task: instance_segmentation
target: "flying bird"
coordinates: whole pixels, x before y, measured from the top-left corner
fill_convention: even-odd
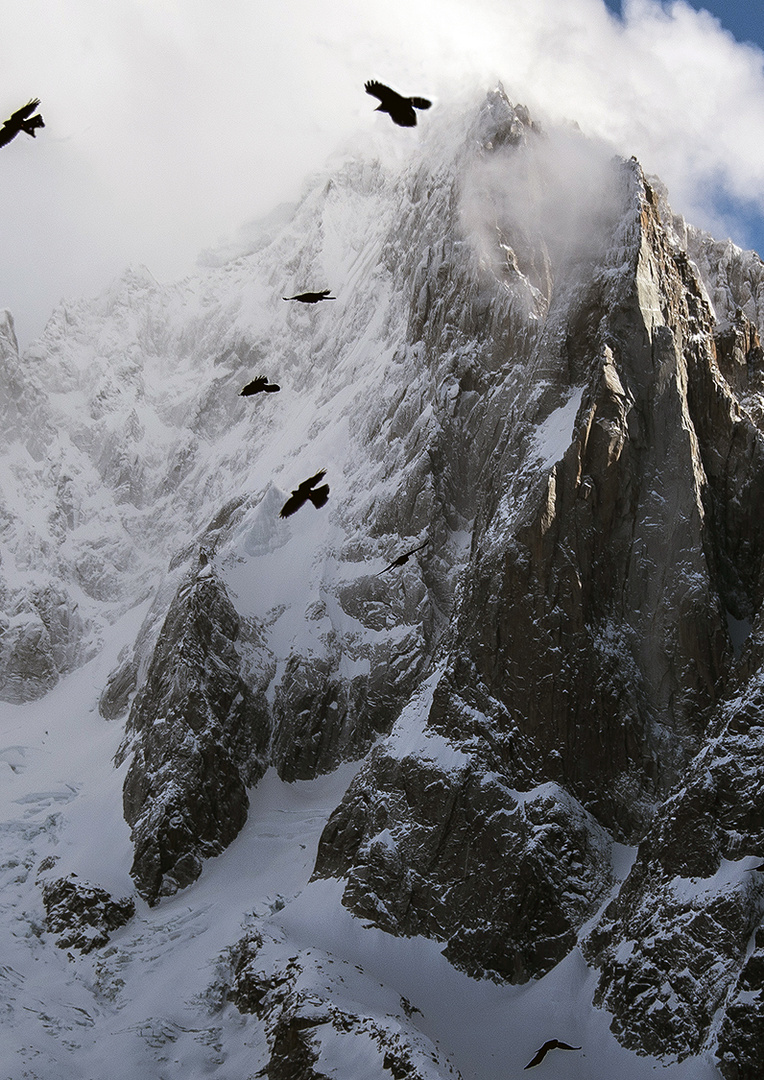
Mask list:
[[[574,1047],[567,1044],[556,1039],[552,1039],[543,1044],[529,1063],[523,1069],[529,1069],[540,1064],[548,1052],[553,1049],[572,1050],[579,1050],[583,1047]]]
[[[430,108],[432,103],[427,99],[415,96],[405,97],[377,81],[369,81],[364,84],[366,92],[380,100],[381,104],[377,107],[377,111],[387,112],[397,125],[411,127],[417,124],[415,109],[425,110]]]
[[[429,542],[429,539],[425,539],[423,544],[399,556],[375,576],[379,576],[384,573],[393,568],[404,565],[412,555],[423,549]]]
[[[259,376],[250,382],[240,391],[239,396],[250,396],[262,392],[271,393],[278,392],[281,387],[277,384],[269,384],[266,376]]]
[[[284,518],[289,517],[302,507],[307,501],[311,501],[316,509],[323,507],[327,502],[330,489],[328,484],[316,487],[325,475],[325,470],[321,470],[315,475],[301,483],[298,488],[292,491],[290,496],[282,508],[279,517]]]
[[[39,99],[32,99],[24,106],[12,114],[10,118],[5,121],[0,131],[0,147],[7,144],[22,130],[27,134],[34,138],[36,128],[41,128],[45,126],[41,114],[30,116],[40,104]]]
[[[289,297],[282,297],[283,300],[295,300],[304,303],[314,304],[324,300],[334,300],[337,298],[329,295],[331,289],[325,289],[319,292],[308,292],[302,293]]]

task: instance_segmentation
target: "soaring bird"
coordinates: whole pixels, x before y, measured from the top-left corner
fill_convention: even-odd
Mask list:
[[[579,1050],[583,1047],[574,1047],[555,1039],[551,1039],[543,1044],[529,1063],[523,1069],[528,1069],[537,1066],[542,1062],[546,1054],[552,1049],[573,1050]]]
[[[295,300],[304,303],[314,304],[324,300],[334,300],[337,298],[329,295],[331,289],[326,289],[319,292],[306,292],[290,297],[282,297],[283,300]]]
[[[425,110],[431,107],[431,101],[420,97],[404,97],[385,85],[377,81],[369,81],[364,84],[366,92],[380,100],[381,104],[377,107],[377,111],[387,112],[398,126],[415,126],[417,122],[415,109]]]
[[[36,137],[34,129],[45,127],[41,114],[30,116],[40,104],[39,99],[32,99],[24,106],[12,114],[10,118],[5,121],[0,131],[0,146],[6,145],[22,130],[32,137]]]
[[[261,392],[272,393],[280,391],[280,386],[276,384],[269,384],[266,376],[259,376],[249,383],[240,391],[239,396],[250,396]]]
[[[423,544],[399,556],[392,562],[375,576],[379,576],[384,573],[393,568],[404,565],[412,555],[423,549],[430,541],[426,538]]]
[[[328,499],[330,489],[328,484],[316,487],[325,475],[325,470],[321,470],[315,475],[301,483],[298,488],[292,491],[290,496],[282,508],[279,517],[284,518],[289,517],[302,507],[307,501],[311,501],[316,509],[324,506]]]

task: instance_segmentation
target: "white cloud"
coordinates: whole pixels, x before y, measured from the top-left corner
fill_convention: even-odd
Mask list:
[[[386,0],[385,5],[363,5],[354,0],[287,0],[278,6],[250,0],[7,0],[3,12],[5,49],[2,108],[11,111],[33,94],[40,97],[47,127],[34,142],[21,137],[0,152],[0,197],[7,210],[0,221],[0,305],[14,309],[23,337],[37,331],[57,298],[95,291],[130,261],[146,263],[158,277],[174,277],[191,268],[196,254],[283,199],[296,198],[304,177],[355,132],[383,122],[362,90],[364,80],[374,76],[410,93],[422,93],[444,102],[466,86],[502,80],[511,97],[552,118],[573,117],[586,132],[609,140],[623,155],[635,154],[668,184],[673,206],[701,225],[735,231],[736,222],[719,220],[718,191],[764,206],[764,54],[737,43],[711,18],[680,2],[664,7],[652,0],[628,0],[623,24],[610,15],[601,0]]]

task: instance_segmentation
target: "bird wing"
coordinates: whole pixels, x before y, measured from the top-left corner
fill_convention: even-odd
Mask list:
[[[298,486],[297,492],[304,493],[308,492],[313,488],[322,480],[326,473],[326,470],[320,470],[318,473],[304,481]]]
[[[384,105],[389,105],[399,101],[403,100],[399,94],[385,85],[375,80],[365,82],[365,91],[369,94],[375,97]]]
[[[250,382],[240,391],[240,395],[248,396],[266,389],[267,380],[267,376],[259,376]]]
[[[297,490],[292,492],[279,513],[280,518],[287,518],[296,512],[307,500],[307,495]]]
[[[386,567],[382,571],[378,572],[376,576],[380,575],[391,569],[405,564],[411,556],[424,548],[429,543],[429,539],[426,539],[423,544],[399,556],[395,559]]]
[[[33,113],[40,103],[39,99],[33,99],[24,106],[12,114],[9,120],[5,121],[5,125],[12,125],[18,129],[20,128],[21,122]]]
[[[524,1068],[524,1070],[534,1067],[541,1063],[548,1052],[553,1049],[576,1050],[580,1050],[582,1047],[573,1047],[556,1039],[552,1039],[544,1043],[533,1057]]]
[[[533,1057],[523,1069],[528,1069],[534,1067],[541,1063],[549,1050],[550,1050],[558,1045],[557,1040],[549,1040],[541,1046]]]
[[[0,129],[0,147],[9,143],[18,133],[19,129],[11,125],[10,126],[8,120]]]
[[[429,109],[433,103],[427,99],[421,97],[413,96],[409,98],[409,100],[412,106],[417,109],[424,110]]]

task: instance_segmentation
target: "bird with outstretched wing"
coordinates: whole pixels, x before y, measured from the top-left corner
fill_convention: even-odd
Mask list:
[[[375,576],[379,576],[394,568],[404,565],[410,557],[423,549],[429,543],[429,539],[425,539],[424,543],[417,547],[399,556]]]
[[[32,115],[40,103],[39,99],[32,99],[24,106],[12,114],[10,118],[5,121],[0,131],[0,146],[7,145],[21,130],[35,139],[37,129],[45,126],[43,119],[40,114]]]
[[[571,1051],[576,1050],[581,1050],[583,1047],[575,1047],[555,1039],[551,1039],[544,1043],[524,1068],[529,1069],[540,1064],[548,1052],[554,1049],[558,1049]]]
[[[334,300],[337,298],[329,295],[331,289],[325,289],[318,292],[305,292],[289,297],[282,297],[282,299],[288,301],[292,300],[304,303],[314,304],[324,300]]]
[[[397,125],[411,127],[417,125],[417,118],[415,109],[425,110],[431,108],[432,102],[427,99],[415,96],[405,97],[383,84],[374,79],[365,83],[366,92],[381,101],[376,111],[387,112]]]
[[[320,470],[318,473],[304,481],[293,491],[282,508],[279,517],[284,518],[289,517],[302,507],[306,502],[311,501],[316,509],[323,507],[327,502],[330,489],[328,484],[316,487],[325,475],[325,470]]]
[[[279,391],[281,387],[277,384],[269,384],[267,376],[259,376],[243,387],[243,389],[239,392],[239,396],[250,396],[261,392],[272,393]]]

